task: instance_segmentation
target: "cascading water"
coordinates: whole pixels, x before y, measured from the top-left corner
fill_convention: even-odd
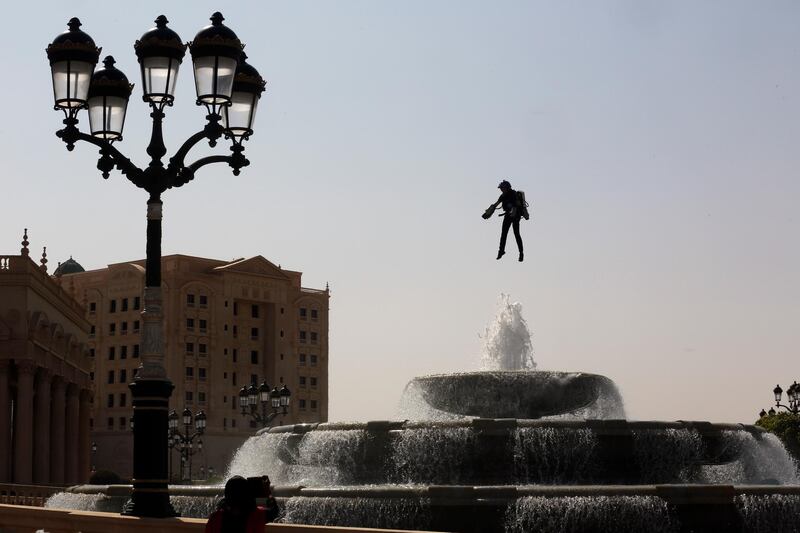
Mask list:
[[[537,366],[533,358],[533,351],[530,331],[526,322],[522,315],[522,304],[518,302],[511,303],[509,295],[501,294],[499,308],[496,318],[486,329],[483,337],[484,341],[484,346],[481,358],[481,369],[487,371],[497,370],[504,371],[533,371]]]
[[[401,420],[346,423],[303,424],[272,428],[248,439],[232,459],[226,477],[269,475],[285,508],[284,523],[424,529],[470,533],[604,531],[683,533],[796,531],[800,490],[797,467],[778,439],[755,426],[701,422],[626,421],[620,393],[611,379],[596,374],[535,370],[530,332],[518,304],[503,296],[495,319],[485,330],[481,371],[415,377],[401,396]],[[75,488],[84,494],[61,493],[50,498],[47,506],[103,510],[123,504],[125,487],[108,487],[105,496],[92,487]],[[171,487],[173,505],[185,516],[208,516],[222,487]]]
[[[592,532],[615,533],[677,533],[678,528],[666,502],[656,497],[641,497],[620,496],[614,497],[597,496],[593,497],[571,497],[559,498],[529,497],[521,498],[509,509],[506,520],[507,531],[511,533],[528,533],[532,532],[553,533],[575,533]]]

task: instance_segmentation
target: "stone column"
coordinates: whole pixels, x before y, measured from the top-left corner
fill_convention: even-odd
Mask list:
[[[50,459],[50,480],[52,484],[60,485],[65,483],[65,417],[66,413],[65,402],[66,384],[62,378],[56,377],[54,380],[52,390],[51,427],[50,434],[51,438]]]
[[[32,472],[33,462],[33,409],[34,377],[37,366],[32,360],[15,360],[15,365],[17,369],[17,391],[15,407],[14,436],[14,482],[20,484],[31,484],[33,480]]]
[[[79,399],[78,452],[78,483],[87,483],[90,475],[90,455],[91,451],[89,422],[90,418],[90,406],[91,392],[85,389],[80,391]]]
[[[66,443],[65,448],[65,482],[69,485],[78,484],[79,423],[79,406],[78,389],[75,384],[69,384],[66,391],[66,424],[65,439]]]
[[[11,453],[10,410],[10,398],[8,372],[9,368],[9,360],[0,360],[0,483],[7,483],[11,481],[10,476]]]
[[[41,368],[37,374],[36,379],[35,414],[34,443],[35,457],[34,472],[34,483],[39,484],[48,484],[50,480],[50,421],[51,399],[51,387],[52,375],[50,371]]]

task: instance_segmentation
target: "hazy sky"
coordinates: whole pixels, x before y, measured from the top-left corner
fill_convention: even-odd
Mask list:
[[[144,256],[146,195],[116,172],[105,182],[96,169],[97,149],[82,142],[71,154],[54,135],[62,116],[53,110],[50,75],[44,49],[72,15],[135,84],[121,150],[142,165],[150,125],[132,45],[162,11],[187,42],[218,8],[246,45],[250,61],[269,82],[246,153],[253,164],[237,178],[222,166],[204,168],[190,185],[165,193],[164,251],[226,259],[261,254],[287,268],[302,270],[307,287],[331,283],[330,391],[331,419],[383,419],[391,417],[404,384],[415,375],[476,368],[482,333],[502,291],[523,303],[540,368],[600,372],[619,384],[631,418],[752,422],[759,409],[769,405],[774,384],[800,378],[800,249],[799,245],[800,163],[800,3],[790,1],[444,2],[107,2],[73,0],[69,2],[17,2],[5,10],[8,23],[2,34],[4,125],[0,131],[3,158],[0,251],[18,252],[22,227],[28,227],[35,256],[45,243],[52,266],[72,255],[88,269]],[[513,252],[495,261],[500,222],[480,219],[502,177],[527,193],[534,217],[522,225],[527,260],[520,265]],[[196,106],[189,57],[179,75],[175,107],[168,109],[164,131],[170,150],[203,125],[204,111]]]

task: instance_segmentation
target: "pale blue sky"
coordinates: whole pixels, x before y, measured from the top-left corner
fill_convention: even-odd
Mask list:
[[[705,419],[748,422],[769,403],[774,383],[799,378],[800,300],[798,233],[800,114],[800,5],[795,2],[635,2],[204,2],[27,2],[8,8],[3,40],[5,122],[0,134],[4,162],[0,251],[15,252],[26,225],[36,254],[47,244],[51,265],[72,255],[88,269],[144,256],[144,195],[116,171],[106,183],[95,169],[96,149],[82,143],[70,154],[53,134],[62,119],[53,109],[45,47],[73,15],[136,84],[120,149],[141,164],[150,128],[132,45],[160,13],[187,42],[218,8],[246,45],[250,61],[269,82],[246,153],[253,164],[236,178],[223,168],[206,167],[190,185],[165,195],[164,252],[228,258],[261,254],[286,267],[304,271],[306,285],[320,287],[331,281],[331,418],[338,419],[390,418],[404,383],[416,374],[475,368],[481,333],[502,290],[523,303],[540,368],[602,372],[619,383],[632,419]],[[533,203],[533,221],[523,223],[527,262],[519,264],[512,253],[495,262],[500,221],[484,222],[479,215],[497,195],[496,183],[505,176]],[[196,107],[189,60],[180,72],[175,107],[168,110],[164,129],[170,149],[202,126],[204,113]]]

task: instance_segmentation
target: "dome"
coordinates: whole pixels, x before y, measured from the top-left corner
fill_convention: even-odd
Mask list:
[[[67,261],[60,263],[54,273],[55,276],[85,272],[85,269],[76,261],[71,257]]]

